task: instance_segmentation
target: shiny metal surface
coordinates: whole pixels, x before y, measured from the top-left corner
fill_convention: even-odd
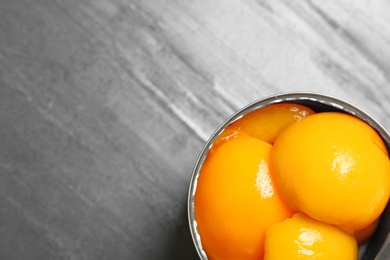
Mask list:
[[[360,118],[369,124],[380,134],[384,141],[388,150],[390,151],[390,135],[383,126],[367,113],[358,107],[335,97],[315,93],[305,92],[295,92],[291,93],[283,93],[267,97],[254,102],[239,110],[222,123],[205,144],[201,152],[195,165],[189,187],[188,202],[188,216],[191,234],[196,248],[199,255],[202,260],[208,259],[202,247],[201,239],[197,230],[197,225],[195,217],[194,196],[196,192],[197,181],[201,167],[214,141],[223,131],[228,125],[250,112],[272,104],[289,102],[301,104],[309,107],[317,112],[334,111],[349,113]],[[359,259],[364,260],[368,260],[375,259],[380,260],[389,259],[390,251],[390,237],[389,235],[390,209],[389,203],[384,212],[377,230],[371,239],[364,247],[361,251]]]

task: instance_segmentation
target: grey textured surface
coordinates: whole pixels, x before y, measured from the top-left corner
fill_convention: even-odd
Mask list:
[[[0,259],[198,259],[189,234],[186,212],[187,191],[192,169],[203,145],[212,132],[233,112],[253,101],[277,93],[289,91],[313,91],[342,98],[362,108],[378,120],[386,129],[390,130],[390,50],[390,5],[388,1],[310,1],[264,0],[239,1],[89,0],[0,0]]]

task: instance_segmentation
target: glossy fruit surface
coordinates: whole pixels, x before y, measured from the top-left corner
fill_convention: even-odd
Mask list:
[[[272,144],[281,131],[287,127],[288,125],[301,119],[307,116],[315,113],[313,110],[303,105],[287,103],[280,103],[278,104],[273,104],[253,111],[245,115],[241,118],[234,122],[228,127],[231,129],[235,129],[246,133],[251,136],[255,137],[264,141]]]
[[[281,260],[285,259],[292,260],[298,259],[317,260],[356,260],[358,256],[357,243],[354,237],[346,234],[334,226],[317,221],[302,213],[296,213],[293,217],[282,222],[274,225],[269,228],[266,234],[265,245],[265,255],[264,260]]]
[[[212,155],[205,160],[198,179],[194,202],[195,206],[195,214],[202,245],[210,260],[219,259],[262,259],[263,253],[265,232],[268,227],[285,219],[294,213],[285,206],[274,187],[271,174],[269,170],[269,161],[271,145],[258,139],[247,136],[238,136],[220,144],[215,150]]]
[[[230,125],[223,130],[223,131],[216,139],[213,143],[213,144],[208,155],[209,156],[223,143],[229,140],[236,138],[240,136],[249,136],[248,133],[244,132],[244,131]]]
[[[288,206],[295,210],[303,212],[315,219],[328,223],[336,225],[349,234],[353,234],[365,228],[376,220],[383,210],[389,198],[390,188],[390,164],[385,145],[377,133],[368,124],[353,116],[336,112],[325,112],[308,116],[286,128],[278,137],[275,142],[272,151],[271,167],[275,175],[275,183],[281,196]]]

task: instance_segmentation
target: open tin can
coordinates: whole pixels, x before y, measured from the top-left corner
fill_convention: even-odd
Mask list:
[[[297,92],[274,95],[254,102],[239,110],[227,119],[224,123],[220,125],[203,147],[194,167],[190,183],[188,197],[188,215],[190,230],[194,244],[199,255],[202,260],[208,259],[206,254],[202,247],[201,238],[198,232],[195,214],[194,198],[196,191],[199,174],[205,159],[214,141],[223,131],[227,126],[250,112],[273,104],[282,103],[292,103],[304,105],[312,109],[316,112],[335,111],[347,113],[355,116],[363,120],[374,128],[382,138],[390,154],[390,135],[375,119],[359,108],[349,103],[331,96],[313,93]],[[368,242],[367,242],[360,248],[359,257],[360,260],[384,260],[390,259],[390,205],[388,203],[382,215],[378,226],[375,232]]]

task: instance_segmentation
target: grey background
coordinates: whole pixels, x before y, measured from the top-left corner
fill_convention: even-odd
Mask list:
[[[189,234],[186,207],[187,192],[192,169],[204,143],[217,127],[235,111],[253,101],[278,93],[289,91],[312,91],[341,98],[365,110],[390,131],[389,103],[390,85],[390,3],[384,0],[372,1],[322,1],[252,0],[248,1],[110,0],[0,0],[0,259],[198,259]]]

